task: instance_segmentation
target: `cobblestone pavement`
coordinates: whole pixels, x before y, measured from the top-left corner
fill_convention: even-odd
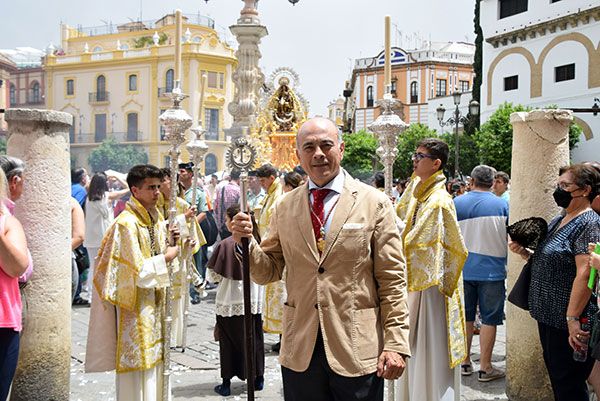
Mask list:
[[[245,384],[235,378],[232,382],[232,396],[222,397],[213,392],[214,385],[220,384],[218,343],[213,340],[213,328],[215,323],[214,306],[215,290],[211,290],[208,297],[197,305],[191,305],[188,326],[188,339],[189,347],[184,353],[173,351],[174,372],[172,382],[174,400],[194,401],[199,400],[246,400]],[[71,401],[115,401],[115,372],[87,374],[83,372],[89,315],[89,307],[73,307],[72,315]],[[462,381],[461,400],[506,400],[504,378],[488,383],[478,383],[476,373],[468,377],[464,377]],[[265,363],[265,390],[255,393],[256,400],[283,400],[280,371],[276,353],[267,353]],[[493,360],[495,365],[505,369],[505,327],[500,325]],[[278,336],[265,334],[265,347],[268,351],[278,340]],[[474,370],[478,368],[478,339],[476,335],[473,342],[473,351]]]

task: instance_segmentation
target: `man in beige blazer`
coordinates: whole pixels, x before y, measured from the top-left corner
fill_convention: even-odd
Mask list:
[[[401,250],[401,242],[391,201],[384,194],[355,180],[339,166],[345,150],[336,126],[329,120],[315,117],[302,125],[297,136],[297,154],[302,166],[309,176],[309,182],[286,195],[276,207],[271,218],[269,235],[261,244],[251,243],[251,273],[253,281],[263,284],[280,280],[286,265],[287,301],[284,305],[282,343],[280,353],[285,401],[383,400],[383,379],[397,379],[404,370],[406,357],[410,355],[408,340],[408,318],[405,264]],[[244,237],[251,238],[252,225],[247,215],[241,213],[235,217],[232,234],[238,243]]]

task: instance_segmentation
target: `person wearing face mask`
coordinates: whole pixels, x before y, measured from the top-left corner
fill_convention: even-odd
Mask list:
[[[588,356],[586,362],[578,362],[573,359],[573,349],[586,347],[589,332],[583,331],[579,320],[585,316],[592,326],[598,307],[591,297],[591,291],[587,286],[589,275],[589,263],[588,244],[597,242],[600,237],[600,216],[592,210],[591,203],[600,193],[600,172],[591,166],[584,164],[577,164],[561,168],[556,188],[553,194],[556,204],[565,211],[553,219],[548,226],[548,234],[533,254],[514,242],[509,241],[509,249],[527,259],[531,259],[531,282],[529,292],[529,310],[532,317],[536,320],[545,363],[554,393],[555,401],[571,401],[588,400],[588,390],[586,381],[594,365],[594,359]]]

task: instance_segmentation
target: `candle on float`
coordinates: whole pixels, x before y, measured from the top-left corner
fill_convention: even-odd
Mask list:
[[[390,86],[391,88],[391,43],[390,39],[391,23],[391,18],[388,14],[385,17],[385,53],[384,74],[384,78],[385,90],[386,92]]]

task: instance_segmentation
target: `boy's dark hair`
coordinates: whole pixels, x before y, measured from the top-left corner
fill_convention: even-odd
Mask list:
[[[435,138],[427,138],[422,140],[417,144],[417,148],[422,147],[428,150],[429,154],[433,156],[441,161],[438,171],[443,169],[445,167],[448,160],[449,149],[447,144],[443,141],[439,139]]]
[[[162,175],[162,179],[169,178],[171,177],[171,170],[169,167],[160,168],[160,170]]]
[[[507,173],[502,171],[498,171],[495,175],[494,179],[500,179],[506,184],[508,184],[510,182],[510,178],[508,174]]]
[[[277,169],[273,166],[270,164],[265,164],[261,166],[256,170],[256,172],[258,177],[261,178],[267,178],[271,176],[275,177],[275,179],[278,175]]]
[[[379,171],[374,174],[373,179],[374,183],[376,188],[385,188],[385,176],[383,172]]]
[[[259,243],[261,242],[261,238],[258,229],[258,225],[255,219],[253,212],[249,212],[251,219],[253,227],[253,235],[257,242]],[[231,220],[233,220],[236,215],[240,212],[240,208],[239,205],[232,205],[226,209],[226,216]]]
[[[302,167],[301,165],[297,165],[292,171],[303,176],[307,175],[305,171]]]
[[[153,165],[147,164],[142,165],[137,165],[131,168],[127,176],[127,183],[130,188],[135,187],[140,187],[146,178],[157,178],[162,180],[163,176],[162,170]]]
[[[240,208],[239,205],[232,205],[226,209],[226,214],[231,220],[240,212]]]
[[[241,171],[237,169],[233,169],[230,174],[231,181],[232,180],[239,180],[241,175]]]
[[[81,184],[82,181],[85,174],[85,169],[81,168],[77,168],[79,169],[71,170],[71,183],[74,184]]]

